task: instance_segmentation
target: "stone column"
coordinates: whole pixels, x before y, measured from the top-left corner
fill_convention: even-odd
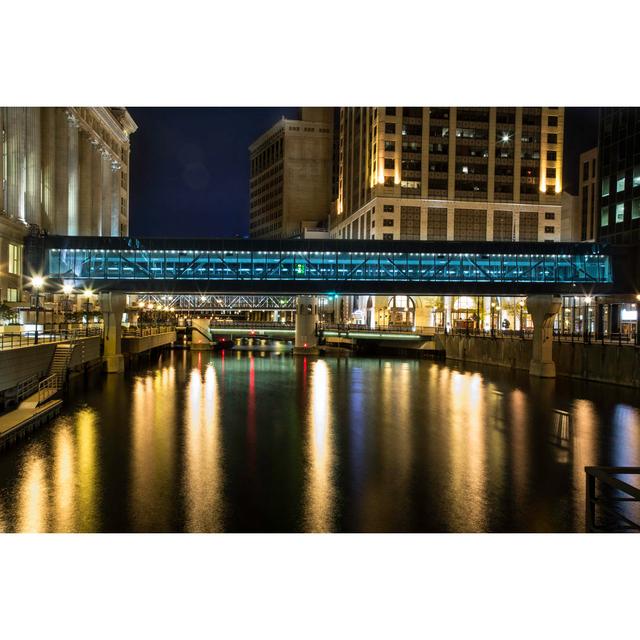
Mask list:
[[[93,158],[94,150],[88,135],[85,131],[80,131],[79,136],[79,202],[78,235],[88,236],[92,235],[92,197],[93,193],[92,186],[92,180]]]
[[[24,201],[26,172],[25,161],[25,107],[6,107],[7,151],[7,167],[8,215],[25,221]]]
[[[67,236],[68,230],[69,177],[68,167],[69,161],[69,123],[64,110],[60,108],[54,108],[55,132],[55,161],[53,169],[55,178],[53,215],[51,233]]]
[[[210,335],[209,327],[210,321],[208,318],[194,318],[192,321],[191,348],[193,350],[207,350],[211,348],[211,342],[208,338]]]
[[[121,293],[105,293],[100,295],[100,304],[103,315],[104,329],[104,341],[103,362],[107,373],[118,373],[124,371],[124,358],[121,351],[121,342],[122,334],[121,330],[122,316],[125,308],[126,296]]]
[[[41,117],[41,143],[42,165],[42,227],[50,233],[56,233],[55,207],[56,203],[56,177],[55,173],[56,159],[56,108],[42,108]]]
[[[532,295],[527,297],[527,308],[534,325],[532,353],[529,371],[530,375],[545,378],[553,378],[557,375],[552,353],[553,337],[553,324],[555,316],[561,308],[562,300],[560,296],[550,295]]]
[[[106,236],[111,236],[111,220],[112,198],[112,179],[111,160],[106,154],[102,158],[102,194],[101,217],[101,227],[99,231],[99,235]]]
[[[41,142],[40,107],[27,107],[26,112],[26,185],[25,218],[28,223],[41,226],[41,186]]]
[[[113,165],[111,177],[112,181],[111,198],[112,196],[111,207],[111,231],[110,235],[115,237],[120,236],[120,205],[121,201],[120,194],[120,190],[121,172],[117,165]]]
[[[4,152],[5,114],[6,107],[0,107],[0,212],[5,212],[4,187]]]
[[[66,233],[69,235],[79,235],[80,223],[80,135],[79,126],[76,119],[70,119],[70,124],[68,130],[68,197],[67,220],[67,228]]]
[[[101,235],[102,225],[102,190],[103,170],[102,166],[103,158],[99,148],[92,143],[93,149],[91,159],[92,164],[91,175],[91,204],[90,227],[90,235],[95,236]]]
[[[318,299],[314,296],[298,296],[296,303],[295,333],[294,354],[312,354],[318,352],[317,343],[316,327],[319,320],[318,309]]]

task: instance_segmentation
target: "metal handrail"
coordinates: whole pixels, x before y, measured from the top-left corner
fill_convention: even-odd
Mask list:
[[[4,333],[0,334],[0,350],[4,350],[35,345],[35,330],[34,332],[8,333]],[[38,344],[48,344],[56,342],[60,342],[73,341],[79,338],[87,336],[87,330],[80,330],[74,329],[47,333],[38,333]],[[89,328],[88,336],[92,337],[98,335],[102,335],[101,327]]]
[[[640,475],[640,467],[609,467],[585,466],[586,482],[585,524],[588,532],[608,532],[640,531],[640,522],[636,522],[622,513],[616,507],[618,503],[640,503],[640,489],[614,476],[623,475]],[[609,526],[597,522],[597,507],[612,519],[613,524]],[[599,495],[596,494],[596,480],[600,483],[601,490]],[[602,492],[605,488],[609,489],[612,495],[607,495]]]
[[[52,374],[46,378],[41,381],[38,386],[38,404],[42,403],[43,399],[47,399],[44,392],[52,389],[59,390],[62,388],[62,376],[59,374]]]

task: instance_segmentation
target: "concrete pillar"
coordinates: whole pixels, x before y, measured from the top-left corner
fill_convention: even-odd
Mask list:
[[[91,175],[91,198],[90,235],[95,236],[100,236],[102,228],[102,182],[103,178],[102,157],[101,153],[98,147],[92,143],[93,149],[91,160],[92,164]]]
[[[80,229],[80,134],[78,122],[73,119],[69,119],[68,136],[68,197],[67,220],[67,231],[68,235],[79,235]]]
[[[3,161],[0,161],[0,212],[5,212],[4,183],[4,155],[5,135],[6,131],[5,126],[5,112],[6,108],[0,106],[0,157]]]
[[[555,378],[556,370],[552,355],[553,335],[553,325],[555,317],[561,307],[562,301],[561,296],[549,295],[533,295],[527,297],[527,308],[534,325],[532,352],[529,375],[546,378]]]
[[[318,309],[318,299],[314,296],[299,296],[296,301],[295,334],[294,353],[304,354],[317,353],[317,343],[316,326],[319,320]]]
[[[105,293],[100,295],[100,304],[103,315],[104,329],[104,355],[103,360],[105,367],[106,373],[118,373],[124,371],[124,358],[121,352],[121,332],[122,316],[125,308],[126,300],[125,294],[119,293]]]
[[[106,236],[111,236],[111,220],[112,198],[112,179],[111,160],[107,155],[102,157],[102,187],[101,226],[99,231],[99,235]]]
[[[194,318],[192,321],[191,348],[193,350],[206,350],[211,348],[210,334],[209,325],[211,321],[207,318]]]
[[[41,146],[40,107],[27,107],[26,112],[26,187],[25,210],[25,218],[28,223],[41,226],[41,218]]]
[[[111,178],[112,182],[111,193],[111,231],[110,235],[115,237],[120,236],[120,222],[121,194],[120,184],[121,178],[121,172],[117,167],[112,167],[112,173]]]

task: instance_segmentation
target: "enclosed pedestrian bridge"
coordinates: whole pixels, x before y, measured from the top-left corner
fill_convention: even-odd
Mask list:
[[[625,247],[588,243],[462,242],[344,240],[147,239],[128,237],[82,237],[40,236],[29,238],[25,255],[27,274],[43,274],[50,285],[69,284],[77,288],[89,287],[94,290],[134,293],[170,292],[175,293],[231,292],[236,293],[392,293],[435,294],[439,293],[498,294],[575,293],[604,294],[628,289],[628,253]]]

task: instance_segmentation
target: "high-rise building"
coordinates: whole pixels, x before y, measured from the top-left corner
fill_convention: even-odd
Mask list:
[[[0,107],[0,125],[2,152],[0,172],[0,300],[15,302],[20,300],[22,292],[22,254],[23,240],[30,228],[61,235],[124,235],[128,232],[129,210],[129,136],[138,128],[125,108],[91,107]]]
[[[600,205],[597,236],[599,240],[628,244],[636,244],[640,242],[640,108],[605,107],[600,110],[598,163],[599,161]]]
[[[313,229],[326,226],[332,200],[333,158],[333,108],[303,108],[299,120],[282,119],[250,145],[250,237],[286,238],[304,235],[306,229]]]
[[[598,148],[596,147],[580,154],[579,167],[579,189],[578,193],[579,203],[578,205],[580,226],[580,236],[578,239],[582,241],[595,241],[597,233],[597,217],[596,213],[597,191],[597,166]]]
[[[355,239],[486,240],[559,241],[561,234],[562,155],[564,131],[564,109],[559,107],[470,108],[440,107],[345,107],[340,110],[338,196],[329,222],[332,237]]]

